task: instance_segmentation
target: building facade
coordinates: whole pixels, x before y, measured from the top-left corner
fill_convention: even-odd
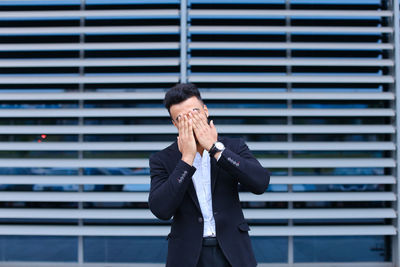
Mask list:
[[[220,134],[244,138],[260,162],[272,172],[271,185],[265,194],[257,196],[241,190],[240,195],[259,266],[400,266],[398,229],[399,189],[398,151],[400,139],[397,134],[399,80],[399,4],[396,0],[55,0],[1,0],[0,5],[0,156],[0,266],[164,266],[170,222],[158,221],[148,209],[149,171],[147,157],[175,140],[176,132],[162,103],[165,90],[179,82],[193,82],[199,87]]]

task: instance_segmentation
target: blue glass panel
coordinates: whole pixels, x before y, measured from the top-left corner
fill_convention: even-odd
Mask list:
[[[346,262],[369,261],[375,262],[390,261],[390,248],[388,244],[389,242],[385,242],[385,236],[322,236],[318,237],[294,237],[294,262]]]
[[[178,4],[181,2],[178,0],[86,0],[86,4],[88,5],[105,4]]]
[[[40,236],[0,236],[0,256],[3,261],[45,261],[68,262],[77,262],[77,247],[78,243],[77,237]]]
[[[87,262],[150,262],[161,263],[165,262],[167,254],[167,241],[165,237],[84,237],[84,261]]]
[[[291,3],[294,4],[346,4],[350,5],[361,4],[363,5],[372,4],[380,5],[380,0],[291,0]]]
[[[167,256],[167,242],[164,237],[86,237],[84,240],[84,258],[85,262],[145,262],[164,263]],[[287,257],[288,237],[252,237],[252,245],[258,262],[287,262]]]
[[[288,237],[251,237],[252,244],[256,259],[260,263],[264,263],[281,262],[279,263],[287,262],[288,258]]]
[[[20,5],[27,5],[31,6],[40,5],[80,5],[80,0],[56,0],[58,1],[50,0],[40,0],[34,1],[28,0],[22,1],[10,0],[0,1],[0,5],[11,5],[15,6]]]

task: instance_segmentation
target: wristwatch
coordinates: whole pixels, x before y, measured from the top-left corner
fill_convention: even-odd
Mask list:
[[[212,146],[209,151],[210,157],[214,157],[215,154],[219,152],[222,152],[225,148],[224,144],[222,142],[216,141],[218,142],[215,142]]]

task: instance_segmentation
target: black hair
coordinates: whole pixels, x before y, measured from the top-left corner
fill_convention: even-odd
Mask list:
[[[200,93],[196,85],[195,85],[191,83],[180,83],[182,84],[177,84],[168,90],[166,94],[163,102],[166,109],[170,112],[170,107],[173,105],[178,104],[194,96],[202,102],[203,102],[201,98]]]

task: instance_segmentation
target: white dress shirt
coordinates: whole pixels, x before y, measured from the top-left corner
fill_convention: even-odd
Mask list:
[[[197,151],[193,164],[196,169],[196,171],[192,177],[197,196],[203,217],[204,225],[203,233],[203,237],[210,236],[216,236],[215,221],[213,215],[212,203],[211,186],[211,174],[210,157],[208,152],[204,149],[202,157]]]

